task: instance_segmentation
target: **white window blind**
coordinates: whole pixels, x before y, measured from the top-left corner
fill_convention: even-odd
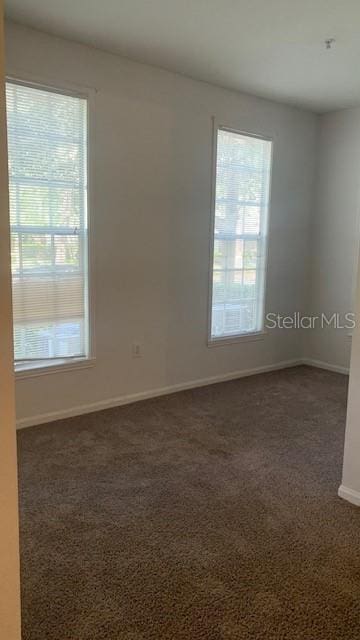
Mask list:
[[[8,81],[6,88],[7,108],[11,239],[15,361],[36,361],[88,356],[87,278],[87,99]]]
[[[222,128],[218,128],[216,139],[216,170],[214,228],[211,321],[211,340],[255,333],[263,329],[265,264],[266,260],[266,241],[272,142]]]

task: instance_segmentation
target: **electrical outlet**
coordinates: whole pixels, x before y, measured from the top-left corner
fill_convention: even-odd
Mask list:
[[[133,343],[132,348],[132,354],[133,358],[138,358],[142,356],[142,352],[140,343]]]

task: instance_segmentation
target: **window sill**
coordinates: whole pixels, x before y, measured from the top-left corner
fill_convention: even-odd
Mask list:
[[[235,336],[228,336],[221,338],[208,339],[207,347],[212,347],[225,346],[233,344],[256,341],[264,339],[267,333],[265,330],[257,332]]]
[[[35,363],[24,364],[15,366],[15,374],[16,380],[21,379],[51,374],[68,371],[93,367],[95,363],[95,358],[87,357],[89,358],[80,358],[69,361],[70,360],[54,360],[44,364],[43,362],[35,364]]]

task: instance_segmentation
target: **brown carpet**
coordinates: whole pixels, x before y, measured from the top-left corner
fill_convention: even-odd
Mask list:
[[[347,377],[303,366],[190,391],[25,430],[19,432],[23,619],[23,640],[355,640],[360,638],[360,510],[337,498],[337,489],[340,484]]]

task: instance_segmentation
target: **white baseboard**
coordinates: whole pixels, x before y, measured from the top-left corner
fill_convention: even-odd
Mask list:
[[[340,485],[338,492],[339,497],[340,497],[357,506],[360,506],[360,493],[345,486],[344,485]]]
[[[299,358],[262,366],[204,378],[197,379],[183,383],[152,389],[141,392],[125,395],[84,405],[79,405],[68,409],[51,412],[17,420],[17,429],[24,428],[93,412],[105,409],[132,403],[143,400],[158,397],[185,390],[209,385],[276,370],[283,369],[303,364],[344,374],[348,374],[350,369],[321,361],[305,358]]]
[[[302,364],[331,371],[332,371],[346,375],[350,374],[349,373],[349,367],[345,367],[310,358],[302,358]]]
[[[258,374],[287,368],[303,364],[302,359],[293,359],[272,364],[233,372],[194,380],[187,382],[153,389],[145,391],[121,396],[84,405],[79,405],[68,409],[51,412],[17,420],[17,427],[18,429],[51,422],[62,419],[72,417],[136,402],[142,400],[153,398],[185,390],[204,386]]]

